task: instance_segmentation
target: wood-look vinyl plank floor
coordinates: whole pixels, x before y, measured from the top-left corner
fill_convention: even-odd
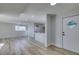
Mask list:
[[[32,43],[31,43],[26,39],[28,38],[18,38],[20,39],[16,38],[18,39],[0,39],[0,44],[4,43],[2,44],[4,44],[0,49],[0,55],[64,55],[64,53],[63,53],[59,50],[55,49],[54,47],[42,48],[37,46]],[[68,52],[68,54],[69,54],[69,53]]]

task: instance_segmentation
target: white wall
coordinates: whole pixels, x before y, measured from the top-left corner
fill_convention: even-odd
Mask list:
[[[2,22],[0,22],[0,38],[6,38],[11,37],[9,38],[13,37],[26,36],[27,36],[27,32],[23,32],[15,31],[15,24],[6,23]]]
[[[48,46],[52,44],[52,19],[51,15],[47,15],[47,39],[50,39],[48,40],[47,41]]]
[[[34,23],[30,23],[32,22],[28,23],[28,37],[29,41],[30,39],[34,39],[35,38],[34,27]]]
[[[16,17],[6,14],[0,14],[0,22],[14,23],[17,19],[18,21],[18,19],[17,15]]]
[[[45,41],[46,37],[45,33],[35,33],[35,40],[45,45]]]
[[[55,45],[56,43],[56,15],[53,15],[51,19],[52,21],[51,20],[52,26],[51,24],[52,29],[51,34],[52,32],[52,44]]]

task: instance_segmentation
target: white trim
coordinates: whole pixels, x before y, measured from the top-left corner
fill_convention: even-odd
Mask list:
[[[54,46],[56,45],[53,43],[51,43],[47,45],[47,47],[51,45],[55,45]]]
[[[58,47],[59,48],[63,48],[61,47],[60,47],[53,43],[51,43],[47,45],[47,47],[52,45]]]

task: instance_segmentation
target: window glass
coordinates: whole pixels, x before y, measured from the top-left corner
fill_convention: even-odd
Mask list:
[[[18,31],[26,31],[26,26],[15,26],[15,30]]]

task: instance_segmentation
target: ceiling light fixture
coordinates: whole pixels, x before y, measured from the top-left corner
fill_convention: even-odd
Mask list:
[[[56,5],[56,3],[50,3],[51,7],[52,6]]]

